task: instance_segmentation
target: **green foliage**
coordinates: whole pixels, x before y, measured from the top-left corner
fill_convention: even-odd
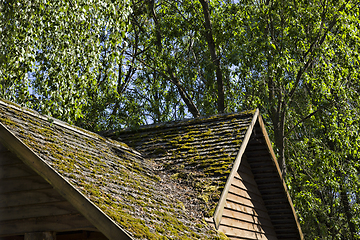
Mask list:
[[[359,101],[360,97],[359,56],[360,39],[359,4],[354,1],[321,1],[317,0],[283,1],[235,1],[210,1],[209,11],[215,51],[223,77],[225,113],[247,109],[260,108],[284,173],[307,239],[359,239],[359,209]],[[204,116],[218,113],[216,105],[219,94],[217,89],[215,63],[212,59],[207,39],[205,21],[200,1],[181,0],[169,1],[100,1],[95,2],[78,0],[60,2],[26,1],[0,1],[0,96],[77,125],[95,131],[185,118],[192,114],[191,104]]]
[[[0,26],[1,35],[0,44],[0,74],[1,84],[0,95],[5,98],[26,105],[42,112],[70,122],[85,116],[89,109],[112,102],[116,96],[112,77],[114,73],[113,62],[120,61],[118,47],[122,42],[124,32],[125,22],[129,9],[125,1],[112,2],[108,1],[92,2],[93,1],[48,1],[1,1]],[[99,112],[105,108],[101,107]]]

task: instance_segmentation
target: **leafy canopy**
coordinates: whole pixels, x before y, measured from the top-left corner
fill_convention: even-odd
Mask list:
[[[4,1],[0,5],[0,96],[77,125],[95,131],[200,116],[259,107],[264,118],[301,221],[303,231],[307,239],[359,239],[359,198],[359,96],[359,39],[359,3],[352,0],[329,1],[317,0],[284,1],[278,0],[254,1],[157,0],[141,1],[132,0],[95,1]]]

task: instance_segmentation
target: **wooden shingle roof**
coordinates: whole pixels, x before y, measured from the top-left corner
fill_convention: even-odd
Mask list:
[[[110,239],[220,239],[226,237],[220,234],[203,221],[203,217],[197,203],[195,191],[176,182],[169,177],[156,171],[157,163],[148,158],[144,158],[141,154],[120,142],[104,138],[96,134],[74,127],[62,122],[39,114],[4,101],[0,101],[0,142],[14,153],[27,165],[45,179],[101,232]],[[188,204],[186,209],[183,203],[182,199],[193,199],[192,204]]]
[[[240,177],[242,169],[247,168],[246,173],[254,179],[257,193],[265,207],[267,214],[271,221],[271,227],[274,228],[273,234],[275,238],[264,236],[268,239],[303,239],[303,237],[295,211],[284,181],[281,175],[277,161],[260,115],[256,110],[230,114],[219,115],[208,118],[200,118],[160,124],[141,127],[137,129],[131,129],[106,134],[124,142],[156,162],[170,175],[181,183],[185,183],[194,187],[199,197],[203,199],[205,203],[202,207],[207,217],[213,218],[216,228],[220,227],[224,211],[227,211],[227,197],[236,180],[236,176]],[[256,234],[250,236],[257,238],[255,229],[248,231]],[[243,199],[247,201],[246,197],[238,195]],[[240,228],[236,228],[238,232],[243,230]],[[250,199],[254,196],[246,196]],[[245,211],[241,210],[241,214]]]
[[[242,142],[255,113],[255,110],[232,114],[215,116],[208,118],[199,118],[145,126],[139,128],[134,130],[130,129],[107,135],[119,139],[143,154],[147,157],[155,160],[172,178],[177,179],[181,182],[186,182],[196,188],[198,193],[198,197],[203,199],[205,203],[204,209],[208,217],[212,215],[220,198],[221,194],[239,151],[239,148]]]
[[[104,137],[20,107],[11,103],[0,100],[0,142],[49,183],[92,224],[109,239],[227,239],[303,239],[295,212],[258,110],[157,124],[119,131],[110,131],[103,133]],[[246,217],[239,220],[234,218],[241,215]]]

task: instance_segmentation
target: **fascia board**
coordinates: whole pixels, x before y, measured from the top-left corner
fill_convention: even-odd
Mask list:
[[[23,162],[48,182],[87,219],[110,240],[132,240],[133,238],[126,232],[122,229],[109,217],[99,208],[94,204],[84,195],[74,187],[55,170],[44,161],[1,123],[0,124],[0,142],[12,152],[18,156]]]
[[[242,157],[248,143],[253,130],[253,128],[258,118],[259,114],[259,109],[256,109],[255,114],[254,112],[253,118],[247,130],[237,155],[230,173],[227,179],[227,181],[223,190],[220,198],[216,208],[214,214],[213,218],[216,229],[220,228],[219,227],[223,212],[229,190],[234,177],[240,165]]]

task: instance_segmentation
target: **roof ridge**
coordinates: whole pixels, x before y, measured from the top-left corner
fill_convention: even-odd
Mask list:
[[[7,100],[0,98],[0,106],[2,106],[15,109],[15,110],[23,112],[37,118],[67,129],[73,131],[77,133],[95,140],[104,139],[107,141],[105,142],[111,142],[112,144],[116,144],[117,147],[122,148],[125,150],[130,151],[137,155],[142,157],[141,153],[126,145],[126,144],[119,141],[113,142],[114,140],[111,139],[103,136],[95,132],[90,131],[76,126],[50,116],[44,115],[35,110],[25,107]]]
[[[50,123],[55,124],[59,126],[64,127],[68,129],[87,136],[93,138],[102,138],[102,136],[98,134],[82,128],[78,127],[77,127],[66,122],[47,115],[42,114],[35,110],[20,105],[9,101],[2,98],[0,98],[0,105],[7,107],[13,108],[13,109],[24,112],[34,117],[36,117],[42,120],[48,121]]]
[[[219,120],[228,119],[232,117],[247,116],[249,116],[254,115],[257,109],[252,109],[254,110],[246,110],[239,112],[219,114],[194,118],[187,118],[179,120],[176,120],[165,122],[151,124],[138,126],[136,127],[129,127],[124,129],[118,130],[108,130],[100,132],[99,134],[105,137],[112,137],[120,133],[135,131],[147,131],[159,128],[159,129],[170,128],[176,126],[176,127],[181,126],[185,126],[192,125],[198,123],[214,122]]]

